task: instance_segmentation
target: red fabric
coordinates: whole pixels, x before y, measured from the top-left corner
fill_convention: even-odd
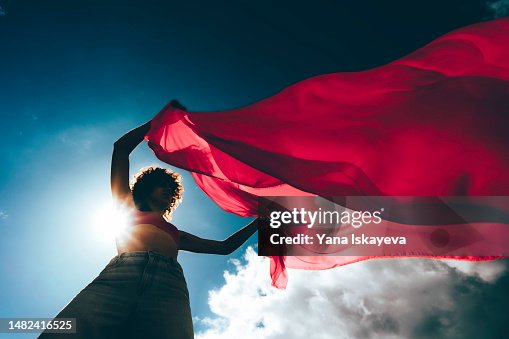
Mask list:
[[[504,18],[462,28],[445,35],[409,55],[386,65],[362,72],[345,72],[318,76],[295,84],[273,96],[242,108],[218,112],[185,112],[168,105],[152,120],[152,127],[147,137],[150,146],[160,159],[172,165],[191,171],[199,186],[219,205],[226,210],[242,216],[256,215],[257,196],[314,194],[324,196],[355,195],[443,196],[460,195],[509,195],[509,89],[509,18]],[[286,282],[284,267],[311,269],[325,269],[369,258],[363,257],[284,257],[271,259],[272,283],[282,288]],[[478,260],[483,258],[469,257],[463,259]]]

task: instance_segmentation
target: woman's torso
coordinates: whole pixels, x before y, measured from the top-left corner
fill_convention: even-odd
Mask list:
[[[167,222],[160,216],[149,215],[148,213],[135,210],[131,223],[116,237],[117,250],[119,255],[126,252],[130,252],[151,251],[159,253],[172,258],[177,258],[179,243],[179,233],[175,226]]]

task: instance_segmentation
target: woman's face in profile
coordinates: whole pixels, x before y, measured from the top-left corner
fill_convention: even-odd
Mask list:
[[[156,186],[152,191],[148,198],[151,203],[155,205],[162,210],[165,210],[169,205],[172,200],[173,196],[173,189],[169,183],[163,183],[163,184]]]

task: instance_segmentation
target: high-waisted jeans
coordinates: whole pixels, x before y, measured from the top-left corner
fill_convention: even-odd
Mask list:
[[[57,316],[57,318],[76,318],[76,334],[59,334],[43,333],[39,338],[164,338],[187,339],[194,337],[188,290],[181,266],[175,259],[153,252],[130,252],[114,257],[101,273],[68,304]]]

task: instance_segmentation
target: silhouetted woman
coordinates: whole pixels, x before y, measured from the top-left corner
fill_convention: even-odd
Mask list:
[[[182,199],[183,189],[180,175],[168,169],[156,167],[146,167],[136,174],[133,183],[129,185],[129,155],[142,140],[150,128],[150,121],[127,133],[114,143],[111,167],[111,188],[113,196],[120,204],[131,211],[132,220],[129,225],[116,239],[118,253],[97,277],[84,289],[58,314],[57,318],[76,318],[76,337],[81,338],[186,338],[193,338],[193,327],[187,285],[180,265],[177,260],[179,250],[201,253],[219,254],[228,255],[243,244],[257,230],[257,221],[252,222],[223,241],[203,239],[179,229],[167,221]],[[47,338],[55,336],[70,338],[69,334],[53,334],[45,333],[40,337]],[[174,107],[183,108],[178,102],[172,101]]]

